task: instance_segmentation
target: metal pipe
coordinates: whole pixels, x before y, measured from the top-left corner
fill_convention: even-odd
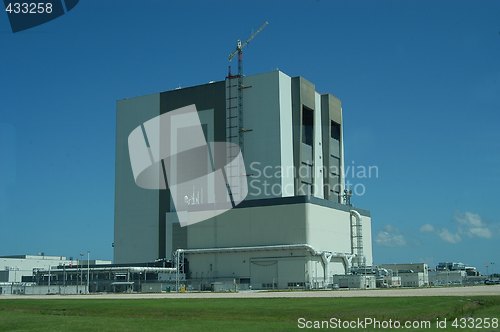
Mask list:
[[[147,271],[150,272],[175,272],[176,270],[175,268],[171,268],[149,267],[94,267],[93,266],[92,271],[120,271],[141,272]],[[65,268],[66,272],[76,271],[78,270],[79,272],[79,268]],[[63,269],[58,268],[56,269],[52,269],[52,272],[61,271],[63,271]]]
[[[356,256],[356,262],[357,266],[365,265],[364,260],[363,248],[362,229],[362,219],[361,214],[357,211],[351,208],[350,212],[351,222],[351,248],[352,254]],[[352,223],[352,217],[354,216],[356,220],[355,224]]]
[[[319,251],[314,248],[308,244],[286,244],[282,245],[255,246],[234,247],[212,248],[185,249],[177,249],[177,252],[182,252],[186,254],[199,254],[214,253],[233,252],[256,251],[286,250],[297,250],[304,249],[308,251],[312,254],[316,256],[321,256],[325,252],[331,253],[335,257],[346,257],[351,255],[348,253],[342,253],[323,251]]]
[[[343,123],[343,122],[341,119],[340,128],[340,186],[339,199],[339,203],[342,203],[342,196],[341,196],[345,189],[345,177],[344,146]],[[341,117],[343,113],[343,110],[341,106],[340,111]]]

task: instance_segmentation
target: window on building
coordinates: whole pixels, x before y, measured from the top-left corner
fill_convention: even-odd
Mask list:
[[[314,126],[313,128],[314,120],[314,111],[308,108],[304,107],[302,109],[302,143],[311,146],[313,145],[313,140]]]
[[[262,283],[262,288],[267,289],[276,289],[277,287],[277,283]]]
[[[331,133],[331,138],[335,139],[336,140],[340,141],[340,124],[337,123],[333,121],[331,121],[331,130],[330,135]]]
[[[240,278],[240,284],[250,284],[250,278]]]
[[[289,288],[294,288],[305,287],[305,283],[303,282],[288,282],[288,284],[287,284]]]

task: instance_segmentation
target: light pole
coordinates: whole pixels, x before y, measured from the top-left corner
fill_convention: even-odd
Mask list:
[[[82,265],[83,253],[80,253],[80,260],[78,266],[79,264],[80,272],[80,289],[82,288],[83,284],[83,276]],[[81,290],[80,291],[81,293]]]
[[[66,263],[64,263],[63,266],[63,289],[65,295],[66,293]]]
[[[77,261],[77,265],[76,270],[77,268],[76,278],[77,276],[76,281],[76,291],[77,295],[79,293],[78,278],[78,259]],[[73,267],[73,261],[72,263],[73,258],[71,258],[71,267]],[[73,283],[73,276],[72,278],[72,285]]]
[[[89,279],[90,281],[89,277],[90,273],[89,265],[90,257],[90,253],[91,252],[87,251],[87,294],[91,293],[90,292],[89,287]]]

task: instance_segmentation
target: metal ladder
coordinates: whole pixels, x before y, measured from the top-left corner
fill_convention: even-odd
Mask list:
[[[240,196],[241,181],[240,166],[237,157],[240,151],[243,153],[244,141],[243,137],[244,131],[242,130],[243,126],[243,112],[242,89],[242,84],[243,78],[239,75],[233,76],[229,75],[226,79],[225,83],[226,87],[226,142],[231,144],[226,144],[226,167],[227,187],[233,207],[235,198]]]

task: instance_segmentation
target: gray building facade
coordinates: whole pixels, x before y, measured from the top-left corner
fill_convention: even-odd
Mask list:
[[[371,265],[371,217],[368,211],[343,204],[342,194],[344,190],[344,162],[342,109],[340,101],[332,95],[318,93],[312,83],[301,77],[291,77],[280,71],[243,77],[241,86],[231,77],[223,81],[117,101],[114,263],[139,262],[171,257],[179,249],[185,250],[191,278],[202,280],[207,279],[240,278],[255,287],[278,284],[281,289],[294,282],[310,285],[320,279],[325,285],[332,274],[347,273],[352,264]],[[239,145],[244,158],[248,190],[245,201],[232,210],[198,224],[183,227],[179,225],[169,189],[153,190],[141,189],[133,180],[127,137],[133,130],[148,120],[188,105],[195,105],[207,142],[232,142]],[[254,263],[263,257],[275,257],[276,269],[257,268],[267,264]],[[295,270],[291,280],[278,277]],[[291,255],[299,260],[298,264],[289,264]],[[245,262],[232,269],[234,260]]]

